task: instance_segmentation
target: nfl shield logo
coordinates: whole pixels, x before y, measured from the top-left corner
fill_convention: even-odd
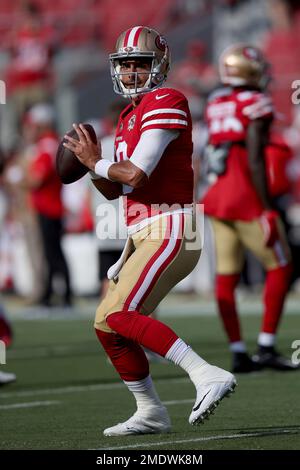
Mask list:
[[[134,127],[136,119],[136,115],[133,115],[130,119],[128,123],[128,130],[131,131]]]

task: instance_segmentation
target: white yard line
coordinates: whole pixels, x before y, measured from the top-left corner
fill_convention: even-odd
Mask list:
[[[100,391],[126,388],[122,381],[118,383],[97,384],[82,386],[71,386],[55,388],[45,389],[37,389],[21,391],[9,392],[4,393],[0,392],[0,398],[21,397],[31,396],[48,395],[67,394]],[[184,378],[172,379],[167,378],[165,379],[159,379],[155,381],[156,384],[171,383],[181,383],[188,382],[188,378]]]
[[[219,435],[189,439],[171,440],[166,440],[155,442],[147,442],[136,444],[126,446],[104,447],[96,449],[89,449],[92,450],[116,450],[133,449],[150,447],[166,445],[166,446],[170,445],[179,444],[200,442],[204,442],[218,440],[223,440],[240,439],[252,437],[259,437],[276,435],[291,434],[298,434],[300,431],[284,429],[280,429],[276,431],[269,430],[271,431],[252,432],[250,433],[239,434]]]
[[[78,393],[87,392],[91,392],[95,391],[116,389],[125,387],[123,383],[119,383],[105,384],[99,384],[84,386],[70,386],[58,388],[42,389],[37,389],[14,392],[0,393],[0,398],[17,397],[25,397],[45,395],[54,395]]]
[[[85,353],[84,347],[82,344],[74,345],[55,345],[41,346],[33,348],[23,348],[12,350],[7,352],[7,356],[8,360],[15,359],[36,359],[40,358],[49,357],[53,358],[63,354],[69,353]],[[93,353],[99,349],[97,343],[94,351],[92,348],[88,353]]]
[[[22,408],[31,408],[35,407],[48,406],[57,405],[61,403],[60,401],[37,401],[37,402],[17,403],[5,405],[0,405],[0,410],[4,410]]]
[[[185,399],[179,400],[163,401],[163,403],[164,405],[169,406],[180,404],[183,404],[194,403],[195,399],[195,398],[193,399]]]

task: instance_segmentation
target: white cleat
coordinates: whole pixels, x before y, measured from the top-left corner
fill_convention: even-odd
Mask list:
[[[160,407],[152,408],[142,413],[137,411],[133,416],[123,423],[120,423],[112,427],[105,429],[103,433],[105,437],[106,436],[124,436],[129,435],[148,434],[165,433],[169,432],[171,428],[171,424],[169,416],[166,407]]]
[[[0,385],[3,385],[8,384],[15,381],[16,379],[16,375],[13,373],[11,373],[0,371]]]
[[[236,380],[233,374],[217,367],[208,365],[204,365],[202,371],[199,369],[200,378],[203,374],[203,382],[201,381],[197,387],[197,395],[195,403],[189,418],[189,423],[193,425],[202,424],[205,419],[209,419],[209,415],[213,413],[223,398],[230,395],[234,390],[237,384]]]

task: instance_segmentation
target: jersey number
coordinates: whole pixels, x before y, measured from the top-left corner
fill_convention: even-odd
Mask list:
[[[242,124],[237,118],[228,116],[222,119],[213,119],[210,124],[210,131],[215,134],[218,133],[231,132],[229,131],[236,132],[242,132],[243,128]]]
[[[128,160],[127,151],[127,144],[125,141],[121,141],[118,145],[116,149],[116,160],[117,162],[121,162],[127,160]],[[123,194],[128,194],[133,191],[133,188],[131,186],[125,185],[123,183]]]
[[[116,158],[117,162],[122,162],[120,161],[128,160],[127,151],[127,144],[125,141],[121,141],[118,145],[117,149],[116,150]]]

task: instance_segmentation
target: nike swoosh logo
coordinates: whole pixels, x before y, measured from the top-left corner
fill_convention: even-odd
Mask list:
[[[166,95],[156,95],[156,99],[159,100],[167,96],[169,96],[169,94],[164,94]]]
[[[141,433],[138,429],[131,427],[126,426],[126,430],[129,431],[131,431],[135,434],[139,434]]]
[[[200,407],[203,401],[208,394],[208,392],[209,394],[211,390],[209,390],[204,396],[197,406],[193,408],[193,411],[197,411]]]

